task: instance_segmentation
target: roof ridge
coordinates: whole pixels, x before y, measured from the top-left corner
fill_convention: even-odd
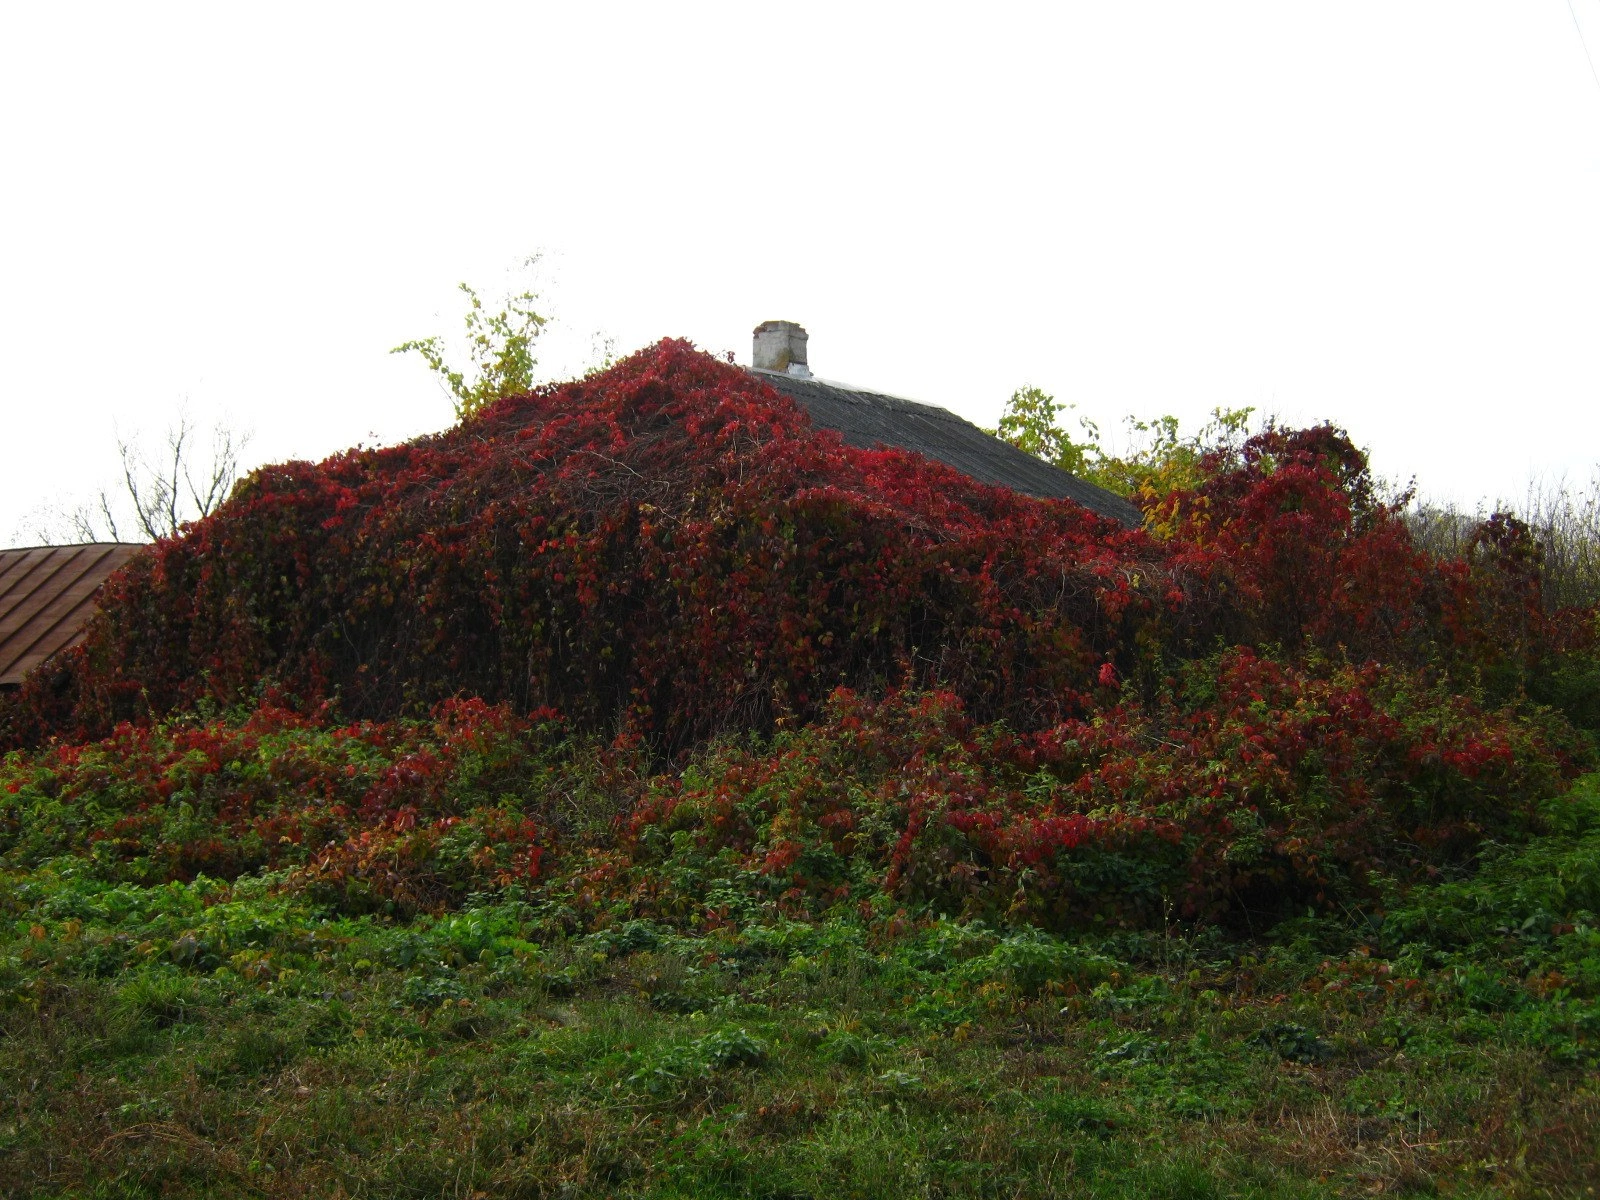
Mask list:
[[[784,373],[754,367],[748,369],[751,373],[774,377],[795,385],[816,385],[837,393],[891,401],[947,418],[982,431],[981,427],[948,408],[896,394],[817,376],[794,376]]]

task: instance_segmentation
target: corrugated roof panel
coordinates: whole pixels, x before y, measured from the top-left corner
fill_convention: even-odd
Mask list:
[[[803,407],[816,425],[837,430],[848,445],[864,448],[886,445],[916,452],[946,464],[983,483],[1002,486],[1034,497],[1070,500],[1131,528],[1142,524],[1142,513],[1129,501],[1024,452],[942,408],[817,379],[755,370],[756,374]]]
[[[79,639],[95,607],[95,597],[105,580],[143,547],[119,543],[93,543],[81,545],[0,550],[0,686],[15,686],[37,664]]]

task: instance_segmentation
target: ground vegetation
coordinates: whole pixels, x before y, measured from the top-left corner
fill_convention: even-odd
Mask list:
[[[114,580],[87,637],[0,703],[0,1072],[0,1186],[13,1195],[1059,1196],[1589,1195],[1600,1182],[1600,811],[1595,607],[1552,601],[1545,545],[1527,522],[1491,513],[1453,550],[1428,542],[1340,429],[1228,426],[1147,467],[1143,530],[987,487],[901,451],[850,449],[747,372],[667,341],[581,380],[497,399],[431,439],[254,472],[215,513],[156,545]]]

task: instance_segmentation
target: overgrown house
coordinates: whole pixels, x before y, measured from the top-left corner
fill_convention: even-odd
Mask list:
[[[1140,512],[1128,501],[1014,447],[943,408],[816,377],[809,371],[806,329],[791,321],[767,321],[755,328],[751,371],[798,404],[816,426],[837,431],[848,445],[863,448],[885,445],[912,451],[941,462],[981,482],[1040,498],[1069,500],[1131,528],[1141,522]],[[52,655],[80,640],[104,582],[142,548],[136,543],[90,543],[0,550],[0,690],[18,687],[28,672]]]

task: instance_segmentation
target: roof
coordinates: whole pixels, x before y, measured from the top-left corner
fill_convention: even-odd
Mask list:
[[[1142,514],[1132,503],[1000,440],[946,409],[825,380],[752,368],[752,372],[798,403],[818,426],[837,430],[848,445],[864,448],[886,445],[915,452],[949,465],[974,479],[1039,498],[1068,499],[1131,528],[1142,524]]]
[[[79,640],[95,607],[95,596],[105,580],[144,546],[118,543],[92,543],[78,545],[0,550],[0,687],[18,685],[30,670],[51,655]]]

